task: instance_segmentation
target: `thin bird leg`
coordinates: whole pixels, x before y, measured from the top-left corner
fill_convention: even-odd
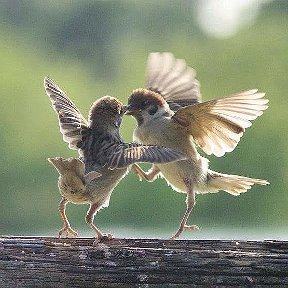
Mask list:
[[[66,200],[68,199],[62,198],[59,205],[59,209],[60,215],[64,223],[64,225],[62,229],[58,231],[58,237],[61,238],[62,234],[65,233],[65,237],[69,237],[71,234],[73,238],[74,237],[78,237],[78,233],[72,229],[68,220],[65,212],[66,208],[66,204],[70,201]]]
[[[193,181],[189,179],[185,179],[184,182],[187,188],[186,205],[186,210],[182,219],[178,230],[170,239],[175,240],[173,239],[177,239],[184,230],[185,229],[193,230],[197,230],[200,228],[196,225],[186,225],[187,222],[193,208],[195,204],[195,194],[193,186]]]
[[[142,170],[142,169],[138,164],[134,164],[133,163],[132,168],[135,174],[137,174],[139,176],[139,180],[142,181],[143,178],[149,182],[153,182],[157,177],[160,172],[160,170],[157,165],[152,165],[152,168],[146,172]]]
[[[92,204],[91,204],[89,209],[86,215],[86,217],[85,219],[87,223],[96,233],[96,238],[99,240],[103,238],[113,239],[111,238],[113,238],[112,234],[105,234],[100,231],[93,222],[94,218],[95,215],[100,208],[102,206],[97,202]]]

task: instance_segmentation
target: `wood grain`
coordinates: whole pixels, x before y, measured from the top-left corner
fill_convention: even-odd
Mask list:
[[[175,241],[154,239],[119,239],[105,240],[100,243],[91,238],[63,239],[48,237],[15,237],[1,236],[0,241],[0,287],[234,287],[288,287],[288,241],[240,241],[206,240],[179,240]]]

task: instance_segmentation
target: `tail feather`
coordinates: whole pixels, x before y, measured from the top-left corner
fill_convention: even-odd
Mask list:
[[[63,176],[68,171],[72,171],[78,175],[79,177],[83,177],[85,172],[85,168],[84,164],[80,159],[74,158],[63,159],[62,157],[57,157],[53,158],[49,158],[47,159],[56,169],[61,176]]]
[[[56,169],[60,175],[63,179],[61,180],[67,179],[74,179],[73,182],[81,180],[82,184],[83,183],[89,184],[90,183],[101,176],[101,173],[100,173],[96,171],[90,171],[89,173],[85,174],[85,165],[80,159],[74,158],[63,159],[62,157],[56,157],[54,158],[49,158],[47,159]]]
[[[270,184],[267,180],[257,179],[241,176],[224,174],[216,172],[209,170],[209,174],[208,186],[210,191],[208,192],[216,192],[220,190],[222,190],[236,196],[249,190],[252,186],[256,184],[259,185],[266,185]]]

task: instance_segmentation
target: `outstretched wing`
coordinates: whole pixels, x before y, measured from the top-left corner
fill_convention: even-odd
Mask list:
[[[88,128],[87,122],[78,109],[75,105],[56,84],[50,79],[47,76],[44,80],[44,85],[46,93],[49,97],[52,103],[53,109],[57,112],[59,121],[60,130],[63,135],[63,140],[69,144],[69,148],[78,150],[82,144],[82,136]]]
[[[193,137],[196,144],[200,146],[207,155],[213,154],[219,157],[223,156],[227,152],[233,151],[247,127],[252,126],[250,120],[255,120],[258,116],[262,115],[264,110],[268,108],[267,104],[269,100],[267,99],[263,99],[265,93],[258,93],[256,89],[235,94],[230,96],[209,101],[195,105],[186,107],[180,109],[173,115],[172,119],[179,125],[186,128]]]
[[[199,81],[195,79],[196,73],[194,69],[186,65],[186,62],[182,59],[176,59],[172,53],[165,52],[163,53],[157,52],[155,53],[150,53],[148,57],[146,68],[146,75],[145,88],[161,94],[173,111],[177,111],[179,108],[201,102],[200,86]]]
[[[120,144],[115,144],[112,148],[114,152],[109,155],[111,155],[108,159],[107,164],[109,169],[122,168],[128,166],[137,162],[144,162],[155,163],[155,164],[172,162],[186,159],[185,155],[179,152],[169,148],[163,146],[151,145],[143,145],[136,143],[124,143]]]

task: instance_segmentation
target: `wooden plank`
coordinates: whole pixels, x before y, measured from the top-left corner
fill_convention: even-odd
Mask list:
[[[213,287],[271,287],[288,287],[288,241],[245,241],[201,240],[178,240],[140,239],[115,239],[98,242],[91,238],[63,239],[48,237],[15,237],[2,236],[0,240],[0,287],[155,287]]]

